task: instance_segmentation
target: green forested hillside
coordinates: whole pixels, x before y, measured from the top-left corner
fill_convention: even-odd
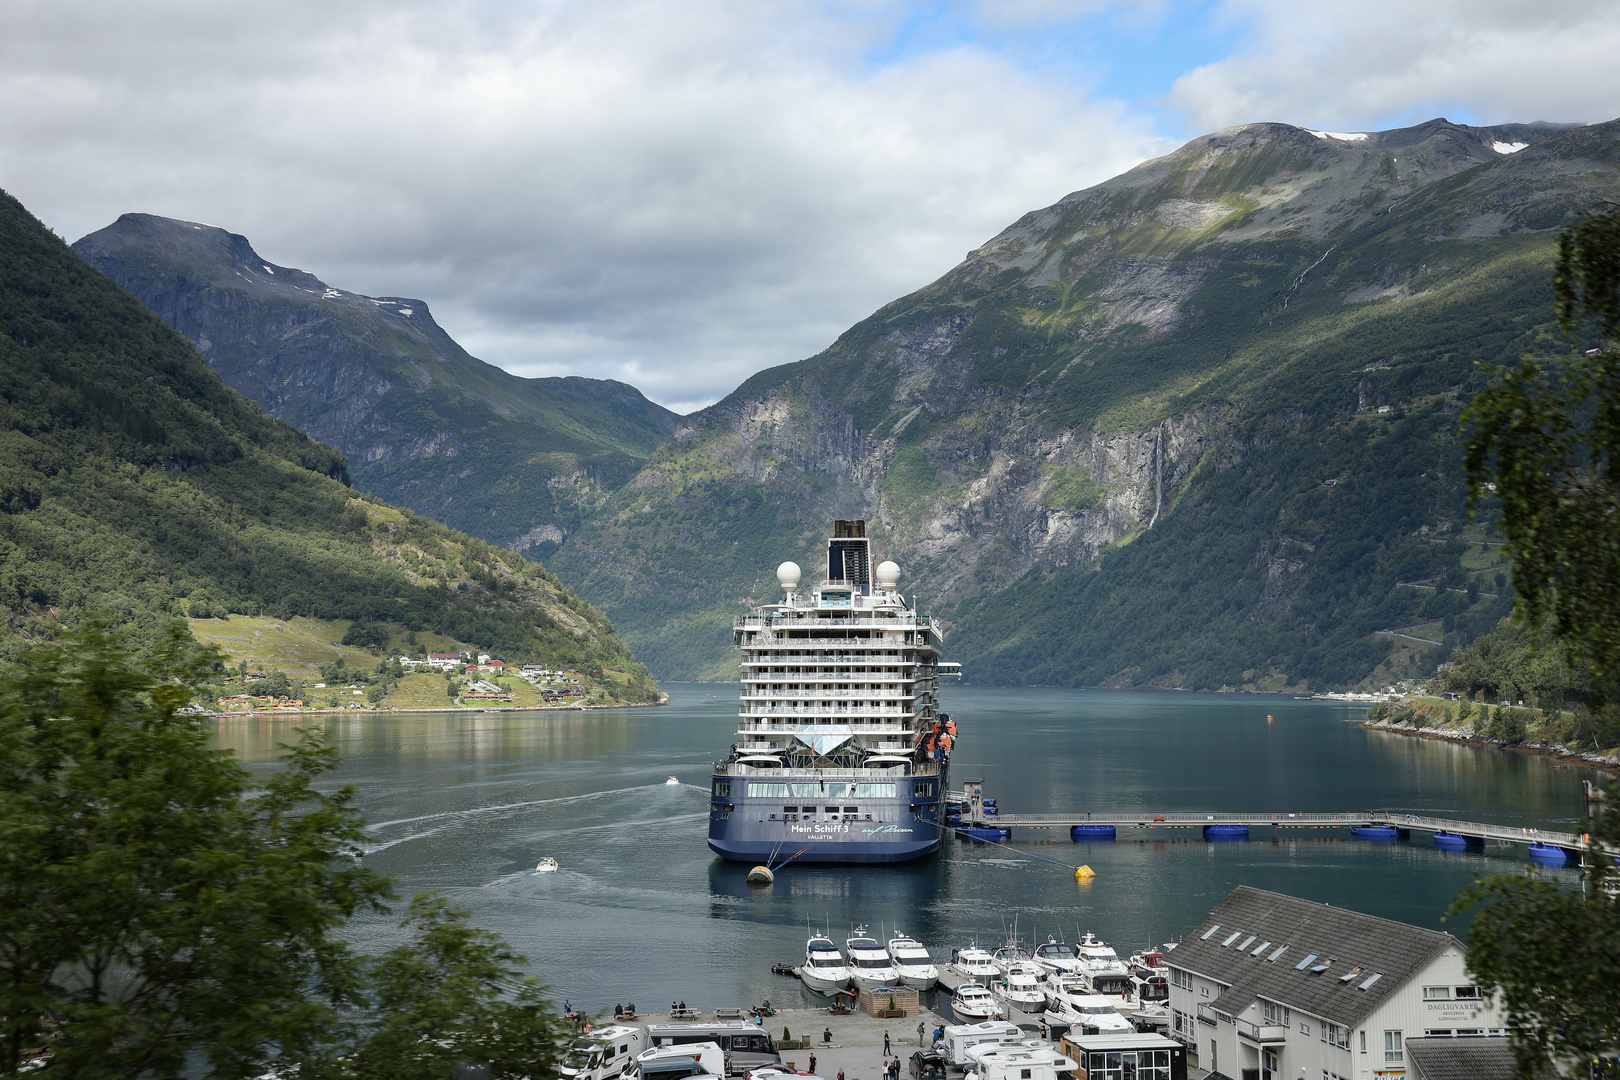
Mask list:
[[[1620,198],[1620,124],[1474,127],[1438,122],[1342,138],[1279,124],[1254,124],[1217,133],[1022,218],[936,282],[879,310],[814,358],[757,374],[724,401],[680,422],[671,440],[552,559],[613,615],[648,662],[668,676],[728,677],[725,621],[749,599],[771,595],[773,567],[785,557],[819,566],[819,540],[834,517],[867,517],[880,547],[902,564],[904,588],[947,623],[952,654],[978,682],[1258,687],[1343,686],[1432,670],[1448,649],[1495,624],[1511,602],[1491,539],[1466,520],[1457,424],[1462,408],[1489,375],[1476,365],[1564,345],[1551,326],[1551,269],[1558,231],[1604,199]]]
[[[13,632],[0,636],[0,656],[13,654],[25,639],[51,636],[86,610],[106,609],[136,636],[149,635],[188,609],[369,620],[442,634],[517,660],[630,671],[632,699],[652,699],[658,688],[615,636],[607,622],[540,565],[353,491],[343,455],[274,420],[223,383],[186,340],[71,251],[8,195],[0,194],[0,599]]]

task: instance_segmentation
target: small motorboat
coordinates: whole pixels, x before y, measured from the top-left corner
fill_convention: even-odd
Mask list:
[[[1033,962],[1025,960],[1008,962],[1005,973],[991,985],[992,992],[1005,1006],[1029,1013],[1039,1013],[1047,1007],[1046,992],[1040,985],[1040,970]]]
[[[1074,954],[1071,946],[1050,936],[1047,942],[1039,945],[1034,949],[1031,958],[1050,975],[1066,975],[1080,971],[1081,964]]]
[[[665,786],[679,786],[680,782],[676,776],[672,775],[665,781]]]
[[[1085,995],[1063,999],[1056,1008],[1049,1008],[1046,1013],[1048,1023],[1065,1024],[1083,1034],[1128,1034],[1135,1030],[1131,1022],[1118,1012],[1114,1000],[1100,995]]]
[[[902,982],[918,989],[931,989],[938,980],[939,972],[926,949],[915,940],[897,931],[895,937],[888,942],[887,951]]]
[[[556,859],[551,857],[546,857],[541,859],[537,865],[535,874],[559,872],[559,865]]]
[[[900,981],[900,975],[888,953],[878,941],[866,935],[866,926],[859,926],[846,942],[850,973],[856,986],[865,991],[893,986]]]
[[[806,947],[806,959],[800,970],[800,976],[805,985],[824,994],[831,995],[851,984],[851,974],[843,956],[830,939],[818,933],[810,935]]]
[[[969,982],[959,985],[954,992],[951,1001],[951,1011],[957,1019],[970,1022],[982,1020],[997,1019],[1001,1018],[1001,1010],[995,998],[987,988],[976,983]]]
[[[970,943],[969,946],[953,949],[951,961],[948,966],[950,972],[980,983],[984,986],[1001,975],[1001,971],[996,965],[991,953]]]

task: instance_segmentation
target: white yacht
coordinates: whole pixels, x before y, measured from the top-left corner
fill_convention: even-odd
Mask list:
[[[1011,960],[1006,962],[1005,969],[1001,977],[992,984],[992,992],[1004,1005],[1028,1013],[1040,1013],[1046,1006],[1046,995],[1040,980],[1041,970],[1030,960]]]
[[[925,948],[915,940],[896,931],[895,936],[887,943],[887,952],[902,982],[906,985],[922,990],[931,989],[938,980],[939,971]]]
[[[1100,975],[1113,975],[1126,976],[1130,973],[1113,948],[1104,942],[1099,941],[1088,931],[1075,947],[1075,955],[1078,962],[1080,972],[1094,978]]]
[[[977,983],[969,982],[958,986],[954,992],[951,1001],[951,1009],[954,1016],[959,1020],[967,1022],[1001,1018],[1002,1012],[995,998],[987,988]]]
[[[1082,1033],[1113,1034],[1131,1033],[1135,1030],[1132,1024],[1120,1014],[1111,998],[1097,995],[1081,995],[1062,999],[1057,1008],[1048,1008],[1046,1018],[1049,1023],[1066,1024]]]
[[[869,990],[881,987],[891,987],[900,982],[900,974],[882,945],[876,940],[866,935],[866,927],[860,926],[855,929],[855,935],[846,941],[850,972],[854,982],[861,990]]]
[[[1091,995],[1092,991],[1090,982],[1084,975],[1071,974],[1050,976],[1045,985],[1045,995],[1049,1011],[1061,1008],[1063,1002]]]
[[[974,945],[953,949],[948,971],[985,985],[1000,977],[1001,971],[997,966],[991,953]]]
[[[805,961],[800,970],[801,978],[805,985],[824,994],[830,995],[848,987],[851,981],[851,973],[842,955],[830,939],[820,934],[813,934],[807,941]]]
[[[1031,959],[1051,976],[1072,974],[1080,970],[1081,965],[1071,946],[1050,936],[1046,942],[1038,945],[1032,950]]]

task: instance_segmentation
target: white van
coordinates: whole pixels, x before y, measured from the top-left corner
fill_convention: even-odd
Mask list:
[[[1078,1062],[1044,1044],[1030,1045],[977,1048],[974,1054],[976,1059],[965,1076],[977,1080],[1066,1080],[1067,1074],[1078,1067]]]
[[[726,1053],[728,1067],[732,1075],[742,1075],[755,1069],[782,1065],[781,1058],[768,1031],[761,1026],[738,1021],[720,1023],[677,1023],[651,1024],[646,1027],[646,1044],[649,1048],[678,1046],[699,1042],[714,1042]]]
[[[1019,1044],[1027,1035],[1015,1024],[1008,1021],[985,1021],[977,1024],[949,1026],[945,1028],[940,1049],[950,1064],[961,1069],[971,1063],[967,1053],[972,1047],[985,1043],[1008,1046]]]
[[[633,1080],[685,1080],[689,1078],[712,1078],[723,1080],[727,1073],[727,1055],[716,1042],[695,1042],[675,1046],[653,1047],[642,1052],[635,1059]]]
[[[620,1076],[644,1047],[644,1033],[639,1027],[611,1026],[576,1038],[559,1068],[560,1075],[571,1080],[610,1080]]]

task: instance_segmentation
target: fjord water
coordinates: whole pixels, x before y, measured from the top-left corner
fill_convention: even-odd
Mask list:
[[[1149,839],[1077,844],[1064,831],[1016,833],[1012,847],[1064,864],[1089,863],[1097,877],[1080,885],[1067,867],[949,838],[940,857],[892,867],[788,866],[770,888],[748,886],[745,866],[721,861],[706,848],[709,766],[734,739],[735,688],[721,685],[672,685],[668,707],[617,711],[402,714],[335,718],[330,727],[346,760],[335,780],[353,785],[370,824],[367,865],[398,879],[402,896],[434,890],[471,909],[478,924],[499,931],[563,997],[592,1011],[631,999],[647,1011],[679,998],[696,1007],[808,1001],[816,997],[769,967],[801,960],[807,925],[841,942],[858,923],[878,934],[898,926],[944,957],[953,944],[998,944],[1015,925],[1023,940],[1094,932],[1124,953],[1189,931],[1234,886],[1245,883],[1438,929],[1466,932],[1466,921],[1441,921],[1454,896],[1478,874],[1527,872],[1574,884],[1575,870],[1530,869],[1524,847],[1491,846],[1481,854],[1436,852],[1425,833],[1395,844],[1353,841],[1345,830],[1256,830],[1248,843],[1207,843],[1196,830],[1157,831]],[[1391,808],[1519,826],[1571,829],[1582,815],[1581,771],[1531,756],[1367,731],[1356,725],[1366,706],[1268,696],[947,686],[944,706],[962,725],[951,782],[978,775],[1005,813],[1066,809],[1101,811],[1344,811]],[[267,770],[293,725],[285,720],[221,720],[219,739],[257,770]],[[367,917],[352,932],[368,951],[400,940],[394,919]],[[558,874],[532,873],[543,855],[560,861]]]

